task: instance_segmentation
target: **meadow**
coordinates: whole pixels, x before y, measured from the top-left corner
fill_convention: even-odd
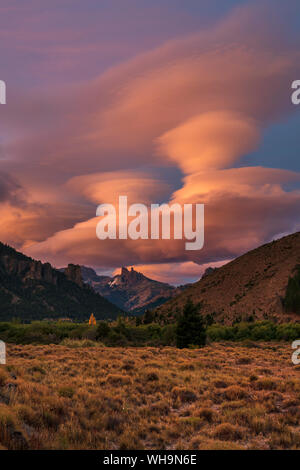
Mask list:
[[[62,344],[28,345],[7,344],[7,365],[0,366],[0,443],[2,449],[247,449],[300,449],[300,367],[291,363],[291,344],[282,342],[214,342],[200,349],[177,349],[173,347],[106,347],[99,342],[66,338]]]

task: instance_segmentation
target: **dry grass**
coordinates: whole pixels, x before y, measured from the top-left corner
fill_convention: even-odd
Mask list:
[[[0,448],[15,449],[248,449],[300,449],[300,393],[299,366],[292,366],[290,345],[267,343],[254,348],[233,344],[214,344],[199,350],[177,350],[173,348],[124,348],[47,346],[26,346],[8,345],[8,365],[0,367]]]

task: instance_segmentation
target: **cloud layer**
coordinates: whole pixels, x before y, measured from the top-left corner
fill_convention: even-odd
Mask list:
[[[232,258],[279,233],[298,230],[300,191],[287,189],[290,183],[299,184],[300,174],[285,170],[259,167],[241,167],[241,158],[258,148],[265,128],[291,112],[289,97],[290,80],[299,72],[299,54],[288,39],[288,34],[282,28],[280,35],[273,19],[268,25],[261,20],[260,6],[236,9],[230,16],[213,27],[190,36],[170,41],[157,48],[109,70],[96,79],[60,90],[53,90],[47,95],[21,97],[10,106],[4,117],[4,128],[12,137],[5,142],[5,154],[9,156],[3,163],[4,172],[14,174],[15,186],[7,178],[0,193],[2,221],[1,238],[24,249],[32,256],[51,261],[58,266],[72,261],[102,269],[122,265],[143,265],[146,272],[154,273],[154,265],[164,279],[163,266],[192,267],[190,263],[209,264]],[[158,202],[205,203],[205,248],[199,252],[186,252],[181,241],[155,241],[147,240],[101,241],[96,238],[95,230],[98,219],[94,217],[97,205],[104,202],[117,203],[118,195],[128,195],[129,202],[154,203]],[[182,173],[181,187],[177,182],[167,181],[161,169],[174,167]],[[17,187],[26,194],[20,202],[9,196]],[[178,279],[185,271],[178,269]]]

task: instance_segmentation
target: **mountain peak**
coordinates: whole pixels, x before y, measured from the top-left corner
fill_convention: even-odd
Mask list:
[[[176,290],[173,286],[150,279],[134,269],[134,267],[128,268],[122,265],[120,273],[112,277],[107,277],[99,276],[85,267],[82,271],[84,282],[88,283],[99,293],[119,307],[127,311],[131,311],[137,313],[143,313],[146,308],[152,308],[157,306],[167,300],[175,294]]]
[[[121,270],[121,274],[114,277],[118,277],[120,279],[119,280],[127,282],[128,281],[135,282],[144,279],[145,277],[141,272],[140,274],[137,270],[136,272],[132,266],[129,271],[126,267],[122,267]]]

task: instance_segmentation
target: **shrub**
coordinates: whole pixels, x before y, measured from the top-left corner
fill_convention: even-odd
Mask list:
[[[180,347],[189,347],[200,346],[204,341],[201,316],[195,313],[197,307],[193,307],[194,313],[188,319],[181,317],[178,324],[172,324],[161,326],[156,323],[136,326],[134,320],[114,322],[110,324],[104,321],[99,323],[97,327],[91,327],[83,323],[54,322],[42,321],[29,324],[11,323],[0,323],[0,337],[4,342],[18,344],[62,344],[71,347],[89,347],[93,345],[91,341],[97,339],[98,345],[102,343],[106,346],[172,346],[176,344],[184,344]],[[208,341],[243,341],[245,347],[260,347],[257,341],[275,341],[282,340],[292,342],[300,337],[300,323],[274,324],[270,320],[250,323],[240,323],[230,326],[215,324],[210,326],[206,329]],[[86,343],[76,343],[76,341],[88,340]],[[68,339],[75,342],[68,342]]]
[[[198,414],[200,418],[204,419],[205,420],[210,423],[213,421],[214,415],[214,411],[212,409],[206,408],[201,408]]]
[[[106,382],[112,385],[126,385],[131,383],[131,379],[130,377],[126,375],[110,374],[109,374],[106,379]]]
[[[167,402],[161,402],[163,401],[152,404],[149,409],[151,415],[165,416],[169,414],[170,410],[170,408]]]
[[[255,389],[258,390],[276,390],[278,386],[278,382],[275,381],[271,379],[260,379],[255,382]]]
[[[96,342],[89,340],[78,340],[65,338],[61,343],[61,345],[71,348],[75,348],[88,347],[88,348],[93,347],[100,346],[98,342]]]
[[[75,392],[75,391],[72,387],[66,386],[65,387],[61,387],[58,391],[59,396],[66,398],[72,398],[74,396]]]
[[[0,442],[6,447],[10,450],[28,450],[28,444],[25,438],[18,428],[18,424],[15,415],[6,407],[0,405]]]
[[[146,311],[143,316],[142,319],[143,323],[145,324],[149,324],[153,322],[154,318],[154,314],[150,310],[146,310]]]
[[[214,387],[217,388],[227,388],[228,386],[228,384],[222,380],[216,380],[214,383]]]
[[[299,338],[300,334],[300,324],[298,323],[275,324],[270,321],[260,321],[262,322],[246,323],[240,323],[233,326],[224,326],[219,324],[215,324],[207,328],[207,335],[210,341],[245,341],[245,346],[252,347],[259,347],[252,341],[270,341],[279,340],[292,341]]]
[[[176,400],[177,399],[184,403],[185,402],[193,402],[197,400],[197,398],[196,394],[192,391],[183,387],[174,387],[171,392],[172,398]]]
[[[171,325],[173,324],[169,325],[166,325],[162,330],[162,340],[164,345],[175,345],[176,343],[176,325]]]
[[[252,363],[252,359],[248,357],[241,357],[237,359],[236,363],[239,365],[248,365]]]
[[[0,369],[0,387],[4,386],[8,378],[8,375],[6,371],[2,369]]]
[[[219,425],[218,425],[215,430],[213,434],[214,436],[215,437],[221,440],[232,441],[240,440],[243,436],[242,432],[240,428],[229,423],[223,423]]]
[[[109,335],[110,331],[110,328],[107,322],[103,321],[100,321],[98,325],[96,335],[96,339],[101,339],[105,338]]]
[[[108,431],[113,431],[119,434],[123,433],[122,432],[123,421],[121,417],[115,414],[113,415],[108,415],[105,420],[105,429]]]
[[[158,375],[154,372],[150,372],[146,374],[146,381],[150,381],[150,382],[154,381],[158,381],[159,379]]]
[[[234,385],[229,387],[223,392],[224,399],[231,400],[231,401],[240,400],[248,397],[248,393],[242,388],[238,386]]]

